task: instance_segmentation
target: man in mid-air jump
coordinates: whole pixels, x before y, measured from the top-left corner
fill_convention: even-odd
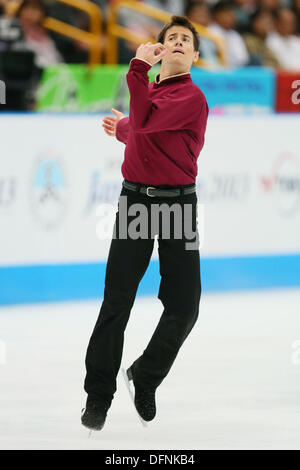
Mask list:
[[[183,207],[189,204],[192,208],[191,218],[193,229],[197,234],[197,201],[195,181],[197,173],[197,159],[203,146],[208,113],[207,103],[204,95],[191,79],[190,72],[191,66],[198,60],[199,38],[196,30],[186,17],[173,16],[160,32],[157,43],[141,44],[137,49],[135,57],[131,60],[126,78],[130,94],[130,107],[129,118],[113,108],[114,117],[107,116],[102,120],[105,133],[126,144],[124,161],[121,168],[124,179],[120,196],[126,197],[128,211],[133,204],[142,204],[150,212],[152,205],[172,205],[176,203]],[[161,280],[158,297],[162,302],[164,310],[150,341],[143,353],[127,370],[127,376],[134,384],[134,402],[139,415],[146,421],[151,421],[156,415],[155,391],[168,373],[182,345],[198,318],[201,290],[199,244],[193,249],[187,249],[185,234],[180,238],[174,235],[178,227],[172,226],[169,237],[163,238],[159,226],[158,245]],[[140,282],[149,264],[154,244],[154,237],[127,238],[112,238],[106,269],[104,296],[98,319],[89,342],[86,357],[86,375],[84,387],[88,395],[86,407],[81,419],[84,426],[97,430],[102,429],[116,389],[116,379],[121,363],[125,330]],[[161,70],[150,85],[147,73],[152,66],[161,60]],[[118,227],[124,206],[119,203],[114,228]],[[132,217],[127,214],[127,229]]]

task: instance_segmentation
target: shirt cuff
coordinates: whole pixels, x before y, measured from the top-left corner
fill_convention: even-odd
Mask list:
[[[132,67],[140,69],[145,69],[145,66],[148,65],[147,68],[146,66],[147,72],[152,66],[152,64],[147,61],[143,59],[133,57],[130,61],[129,65],[132,69]]]
[[[124,125],[126,125],[128,122],[128,118],[129,120],[128,116],[124,116],[126,117],[122,117],[117,123],[116,128],[116,133],[119,127],[120,130]]]

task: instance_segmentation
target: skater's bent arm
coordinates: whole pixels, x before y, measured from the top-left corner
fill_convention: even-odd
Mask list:
[[[148,88],[149,81],[147,73],[151,65],[140,59],[132,59],[130,63],[130,67],[126,77],[130,94],[130,124],[135,132],[148,133],[168,130],[193,129],[197,120],[202,116],[206,116],[207,108],[206,101],[200,90],[195,89],[187,95],[183,93],[183,90],[170,92],[166,97],[151,100]]]

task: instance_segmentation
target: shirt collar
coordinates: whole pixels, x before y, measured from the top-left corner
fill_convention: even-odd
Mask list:
[[[190,72],[186,72],[184,73],[173,75],[171,75],[160,80],[160,74],[156,74],[154,84],[155,87],[159,86],[161,84],[169,83],[175,81],[179,81],[187,79],[191,78],[190,77]]]

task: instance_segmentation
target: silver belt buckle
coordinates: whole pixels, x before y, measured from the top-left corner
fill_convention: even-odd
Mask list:
[[[154,197],[156,196],[154,195],[152,195],[148,193],[148,190],[151,189],[157,189],[153,187],[148,187],[147,186],[146,191],[147,196]]]

